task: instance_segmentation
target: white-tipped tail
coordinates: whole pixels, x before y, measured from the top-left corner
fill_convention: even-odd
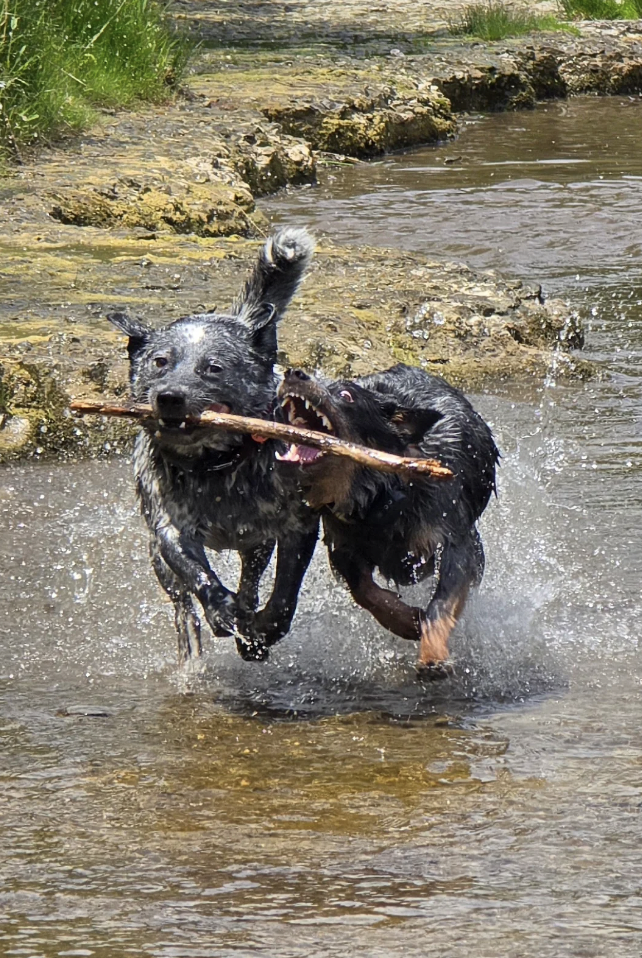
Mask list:
[[[268,238],[261,251],[254,269],[241,294],[234,304],[233,311],[245,322],[252,326],[253,315],[262,315],[266,305],[271,304],[275,309],[275,319],[279,319],[294,295],[303,278],[308,267],[314,250],[314,242],[307,229],[298,227],[283,227]]]

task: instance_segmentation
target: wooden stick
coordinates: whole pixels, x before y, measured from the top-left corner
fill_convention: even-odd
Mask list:
[[[315,448],[333,455],[349,458],[363,466],[386,472],[397,473],[407,476],[428,476],[436,480],[452,479],[453,472],[436,460],[401,457],[342,440],[334,436],[308,429],[266,420],[207,411],[199,419],[188,420],[190,425],[247,434],[265,439],[275,439]],[[76,400],[70,404],[71,411],[81,414],[97,414],[107,416],[132,418],[151,425],[159,421],[149,405],[137,404],[123,406],[108,402]]]

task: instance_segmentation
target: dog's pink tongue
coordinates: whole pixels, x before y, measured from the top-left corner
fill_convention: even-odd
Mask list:
[[[207,407],[207,411],[211,411],[217,413],[226,414],[230,412],[230,407],[225,404],[221,403],[212,403]]]
[[[299,456],[301,462],[311,462],[317,459],[322,454],[320,450],[305,446],[298,446],[297,448]]]
[[[276,453],[276,458],[281,461],[297,463],[309,463],[314,461],[322,454],[320,450],[301,445],[291,445],[285,454]]]

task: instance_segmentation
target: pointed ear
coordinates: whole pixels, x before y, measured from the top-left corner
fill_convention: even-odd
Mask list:
[[[255,350],[272,361],[276,359],[277,346],[276,309],[274,305],[267,303],[262,305],[252,315],[249,321],[252,329],[252,343]]]
[[[131,317],[124,313],[112,313],[107,315],[108,321],[122,332],[133,338],[145,338],[153,331],[139,321]]]
[[[149,327],[123,313],[113,313],[107,315],[107,319],[119,330],[129,336],[128,351],[130,359],[133,359],[136,354],[145,346],[152,331]]]
[[[253,330],[259,330],[270,324],[276,325],[274,323],[276,312],[276,307],[270,303],[263,303],[257,309],[253,311],[248,321]]]
[[[442,414],[434,410],[425,410],[400,406],[396,405],[395,409],[390,415],[390,422],[403,440],[410,444],[419,444],[425,435],[437,422],[443,418]]]

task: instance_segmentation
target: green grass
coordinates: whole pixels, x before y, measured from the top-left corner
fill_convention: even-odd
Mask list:
[[[450,32],[456,35],[472,36],[489,41],[522,36],[537,31],[566,29],[553,15],[536,15],[525,9],[511,7],[497,0],[487,0],[487,2],[473,3],[464,8],[459,19],[450,23]]]
[[[0,153],[19,158],[23,149],[64,132],[79,130],[92,120],[93,108],[128,106],[138,100],[161,101],[176,83],[185,67],[188,54],[187,43],[172,34],[160,5],[154,0],[0,0]]]
[[[642,0],[560,0],[560,5],[565,16],[569,19],[602,20],[633,20],[642,18]]]

